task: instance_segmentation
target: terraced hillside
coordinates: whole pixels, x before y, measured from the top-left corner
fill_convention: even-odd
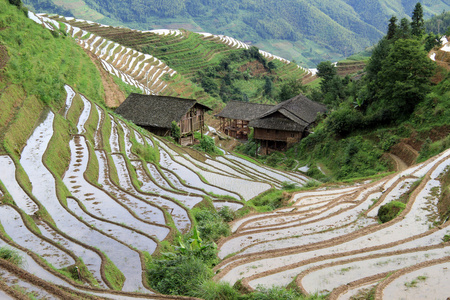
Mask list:
[[[252,215],[232,223],[234,234],[221,242],[219,246],[219,256],[226,259],[217,267],[216,279],[233,284],[242,278],[241,284],[251,290],[260,285],[266,286],[294,284],[306,294],[330,294],[329,299],[350,299],[354,296],[367,297],[369,293],[374,293],[376,299],[445,299],[449,292],[442,288],[450,259],[448,237],[450,231],[447,220],[440,218],[437,209],[440,197],[446,188],[442,185],[442,178],[448,171],[450,164],[450,150],[443,153],[423,163],[412,167],[404,171],[373,182],[368,182],[348,187],[340,187],[297,193],[291,200],[292,206],[269,213]],[[390,222],[379,224],[376,218],[379,207],[395,200],[406,203],[406,207],[401,214]]]
[[[0,155],[2,169],[0,173],[2,206],[0,206],[0,218],[2,226],[0,233],[0,246],[6,245],[20,252],[26,259],[24,270],[66,288],[83,292],[90,291],[78,283],[70,281],[50,268],[84,270],[78,276],[81,281],[90,284],[94,292],[105,293],[99,288],[112,288],[130,292],[136,291],[152,293],[143,279],[143,273],[135,270],[144,270],[145,256],[153,254],[163,240],[171,239],[176,232],[187,233],[192,227],[191,209],[199,204],[215,206],[219,211],[224,205],[236,210],[245,205],[246,201],[286,181],[302,184],[308,179],[300,174],[276,171],[254,164],[228,153],[216,158],[197,154],[193,156],[179,147],[141,131],[66,86],[67,96],[65,110],[58,113],[49,111],[43,115],[43,120],[30,136],[20,156],[20,161],[16,161],[8,155]],[[53,174],[46,164],[56,159],[54,149],[64,146],[69,152],[69,162],[59,162],[67,166],[63,174]],[[63,133],[56,131],[58,121],[62,117],[73,123],[75,127],[67,145],[58,144],[57,137]],[[154,154],[153,161],[145,160],[138,155],[143,147]],[[17,180],[18,172],[27,177],[31,184],[25,187]],[[52,292],[36,286],[29,289],[24,284],[26,291]],[[15,286],[13,279],[10,285]]]
[[[196,76],[197,72],[218,65],[222,59],[238,49],[249,49],[249,46],[235,39],[221,35],[199,34],[183,30],[164,30],[142,31],[106,26],[93,22],[58,16],[49,17],[43,14],[36,15],[29,13],[32,18],[52,30],[62,30],[76,39],[81,46],[94,54],[101,62],[104,68],[110,73],[121,78],[125,82],[141,89],[143,93],[186,97],[196,99],[214,107],[218,102],[190,80]],[[260,50],[261,55],[277,64],[275,73],[280,80],[292,78],[311,80],[312,73],[287,60],[264,51]]]

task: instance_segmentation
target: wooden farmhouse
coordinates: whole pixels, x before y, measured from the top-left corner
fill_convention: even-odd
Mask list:
[[[161,136],[168,136],[171,132],[172,121],[176,121],[181,131],[181,144],[188,144],[193,143],[193,133],[199,130],[203,133],[204,119],[204,112],[212,109],[195,101],[197,100],[172,97],[151,95],[145,95],[132,93],[127,98],[116,110],[115,112],[119,114],[125,118],[155,134]]]
[[[323,105],[309,99],[303,95],[299,95],[270,108],[268,111],[249,122],[248,126],[254,128],[254,139],[261,141],[261,147],[260,152],[267,155],[271,149],[279,150],[283,151],[290,145],[298,142],[309,133],[310,128],[315,122],[319,113],[325,113],[327,108]]]
[[[224,133],[234,138],[241,139],[247,139],[250,130],[248,126],[249,122],[256,117],[268,111],[273,105],[258,104],[238,101],[229,101],[226,106],[220,113],[216,115],[220,121],[220,130]]]

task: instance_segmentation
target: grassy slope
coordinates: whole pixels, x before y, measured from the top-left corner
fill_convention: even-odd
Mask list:
[[[101,102],[104,94],[99,73],[88,57],[78,45],[71,39],[57,33],[53,34],[24,16],[24,12],[9,4],[7,0],[1,0],[0,5],[0,35],[1,42],[6,48],[10,59],[2,72],[0,84],[0,105],[2,109],[0,120],[1,144],[0,152],[13,154],[17,155],[25,143],[29,133],[39,118],[44,107],[48,106],[57,111],[62,108],[65,98],[64,83],[70,84],[92,99]]]

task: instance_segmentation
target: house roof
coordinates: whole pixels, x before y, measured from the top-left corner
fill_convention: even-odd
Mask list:
[[[215,115],[218,117],[222,117],[232,119],[242,120],[249,121],[256,118],[265,113],[270,109],[274,107],[274,105],[252,103],[239,101],[229,101],[224,109],[219,113]]]
[[[305,96],[300,94],[288,100],[284,101],[273,107],[261,115],[256,120],[252,120],[249,124],[250,127],[291,131],[302,131],[316,120],[318,113],[323,112],[322,113],[326,112],[326,107],[323,105],[309,99]]]
[[[210,108],[197,102],[196,100],[164,96],[146,95],[131,93],[126,99],[115,111],[117,113],[136,124],[142,126],[148,126],[164,128],[170,128],[172,121],[178,122],[192,107],[196,106],[205,110],[211,110]]]
[[[304,130],[308,125],[309,124],[303,123],[297,123],[289,119],[276,117],[270,117],[272,118],[257,119],[250,121],[249,126],[250,127],[265,129],[271,129],[287,131],[291,131],[300,132]]]
[[[326,106],[311,100],[304,95],[300,94],[288,100],[284,101],[273,107],[273,108],[262,115],[258,118],[263,118],[275,113],[275,112],[279,112],[294,121],[296,121],[295,119],[301,120],[309,124],[314,122],[319,112],[323,113],[327,111]]]

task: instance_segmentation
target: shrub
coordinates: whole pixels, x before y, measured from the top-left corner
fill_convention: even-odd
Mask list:
[[[171,136],[174,140],[178,142],[181,136],[181,130],[177,123],[178,122],[172,121],[171,126]]]
[[[387,204],[380,207],[377,215],[379,220],[383,223],[389,222],[390,221],[399,215],[406,207],[407,206],[403,203],[398,201],[392,201]]]
[[[256,206],[258,211],[272,211],[283,206],[289,199],[291,195],[290,193],[280,190],[272,190],[270,191],[265,193],[254,198],[250,201],[252,204]]]
[[[239,299],[239,293],[233,287],[228,284],[230,283],[223,282],[205,281],[197,291],[193,291],[193,296],[196,297],[207,300],[234,300]]]
[[[303,299],[307,298],[302,295],[302,294],[295,290],[290,290],[280,287],[272,286],[274,287],[269,288],[265,288],[261,286],[257,286],[257,291],[251,294],[249,298],[249,299],[254,300],[271,300],[275,299],[280,300],[296,300]]]
[[[218,155],[222,154],[222,153],[215,145],[214,139],[210,137],[205,135],[201,140],[200,138],[200,143],[199,145],[195,145],[194,148],[195,149],[205,152],[209,154]]]
[[[155,260],[151,262],[150,266],[147,270],[147,275],[151,287],[162,294],[175,295],[185,295],[190,296],[200,289],[203,283],[211,278],[213,274],[206,264],[203,263],[201,259],[195,256],[189,256],[177,255],[172,259],[165,259]]]
[[[219,213],[215,211],[206,209],[200,209],[194,208],[192,212],[197,222],[197,227],[200,233],[200,236],[206,241],[214,241],[218,239],[222,236],[228,236],[231,232],[229,226],[225,221],[225,219],[230,217],[230,213],[229,209],[222,209]]]
[[[298,185],[296,183],[292,182],[285,181],[281,183],[281,185],[282,189],[286,190],[290,190],[297,189],[298,187]]]

